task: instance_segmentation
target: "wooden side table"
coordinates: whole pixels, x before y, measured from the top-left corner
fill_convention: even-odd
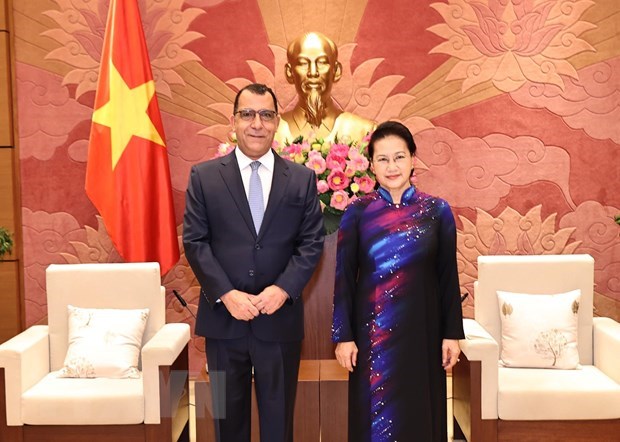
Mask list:
[[[318,442],[320,429],[319,416],[319,360],[302,360],[300,364],[294,419],[294,442]],[[215,442],[213,420],[211,409],[211,391],[208,374],[204,368],[200,375],[195,382],[196,428],[196,442]],[[252,411],[251,438],[252,442],[259,442],[258,413],[255,394],[253,388],[252,397]]]

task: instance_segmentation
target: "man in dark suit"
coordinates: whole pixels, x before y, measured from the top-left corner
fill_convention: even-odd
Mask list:
[[[250,442],[251,381],[253,369],[259,413],[261,442],[293,442],[293,415],[303,329],[302,291],[312,274],[322,252],[324,231],[314,172],[306,167],[283,160],[271,148],[279,120],[276,98],[272,90],[261,84],[252,84],[241,90],[236,96],[231,121],[237,137],[237,146],[229,155],[193,166],[186,195],[183,238],[186,256],[202,288],[196,324],[196,333],[206,337],[207,359],[212,388],[216,434],[219,442]]]

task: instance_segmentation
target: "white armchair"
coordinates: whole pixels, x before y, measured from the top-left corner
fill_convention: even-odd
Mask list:
[[[453,411],[455,439],[466,439],[471,442],[516,441],[617,441],[620,433],[620,324],[609,318],[593,318],[593,291],[594,259],[588,255],[541,255],[537,256],[481,256],[478,260],[478,280],[474,287],[475,309],[475,320],[465,319],[464,324],[466,339],[460,341],[462,350],[460,361],[453,369]],[[580,366],[576,369],[522,368],[507,367],[500,363],[502,345],[500,312],[497,291],[535,294],[558,294],[576,289],[581,290],[578,312],[577,340]]]
[[[160,272],[158,263],[94,264],[50,265],[46,271],[46,282],[48,309],[48,325],[31,327],[0,346],[0,441],[124,440],[169,441],[188,438],[189,399],[188,376],[188,344],[190,337],[189,324],[165,323],[165,290],[160,284]],[[67,308],[69,304],[82,308],[109,309],[149,309],[140,352],[141,370],[136,378],[60,378],[57,374],[63,366],[68,347],[68,315]]]

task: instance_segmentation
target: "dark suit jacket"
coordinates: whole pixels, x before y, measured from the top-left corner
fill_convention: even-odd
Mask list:
[[[236,156],[233,152],[226,156],[192,166],[186,197],[183,237],[186,256],[202,288],[196,324],[196,334],[209,338],[228,339],[245,336],[251,328],[255,336],[263,340],[281,342],[303,339],[303,319],[302,290],[310,278],[321,255],[324,237],[323,219],[317,194],[315,173],[308,168],[282,159],[274,152],[275,159],[272,185],[260,232],[256,235]],[[272,315],[261,315],[249,322],[237,320],[230,315],[223,303],[215,303],[221,296],[234,288],[256,295],[273,283],[287,292],[291,299]]]

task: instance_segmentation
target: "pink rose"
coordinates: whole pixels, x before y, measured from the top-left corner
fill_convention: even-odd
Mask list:
[[[355,146],[351,146],[347,152],[347,157],[351,159],[352,159],[358,155],[359,154],[360,154],[359,150]]]
[[[375,185],[375,181],[367,175],[360,177],[356,177],[354,178],[354,182],[358,184],[361,192],[367,194],[373,191]]]
[[[330,206],[334,208],[334,209],[343,210],[345,209],[349,202],[347,193],[342,190],[338,190],[332,194],[332,197],[330,201]]]
[[[329,185],[328,185],[326,180],[318,180],[317,183],[317,189],[318,193],[322,194],[325,193],[329,190]]]
[[[350,160],[346,163],[354,170],[363,172],[367,170],[369,166],[369,162],[367,158],[363,155],[356,149],[352,148],[349,152],[349,156]]]
[[[317,176],[325,172],[326,168],[326,162],[324,158],[320,154],[316,155],[310,155],[315,151],[311,151],[305,164],[310,169],[314,170]]]
[[[283,152],[287,153],[289,156],[293,157],[302,153],[303,148],[302,144],[296,144],[291,144],[287,146],[284,147]]]
[[[329,186],[329,188],[335,191],[342,190],[349,186],[350,181],[349,177],[347,177],[343,171],[337,169],[331,171],[327,178],[327,182]]]
[[[348,145],[339,143],[338,144],[334,143],[331,147],[330,152],[336,155],[344,158],[346,157],[348,153],[350,148]]]
[[[326,160],[326,167],[332,170],[337,169],[344,170],[346,166],[346,161],[344,157],[336,154],[332,152],[331,152],[327,155]]]
[[[354,176],[356,171],[348,162],[344,171],[345,175],[350,178]]]

